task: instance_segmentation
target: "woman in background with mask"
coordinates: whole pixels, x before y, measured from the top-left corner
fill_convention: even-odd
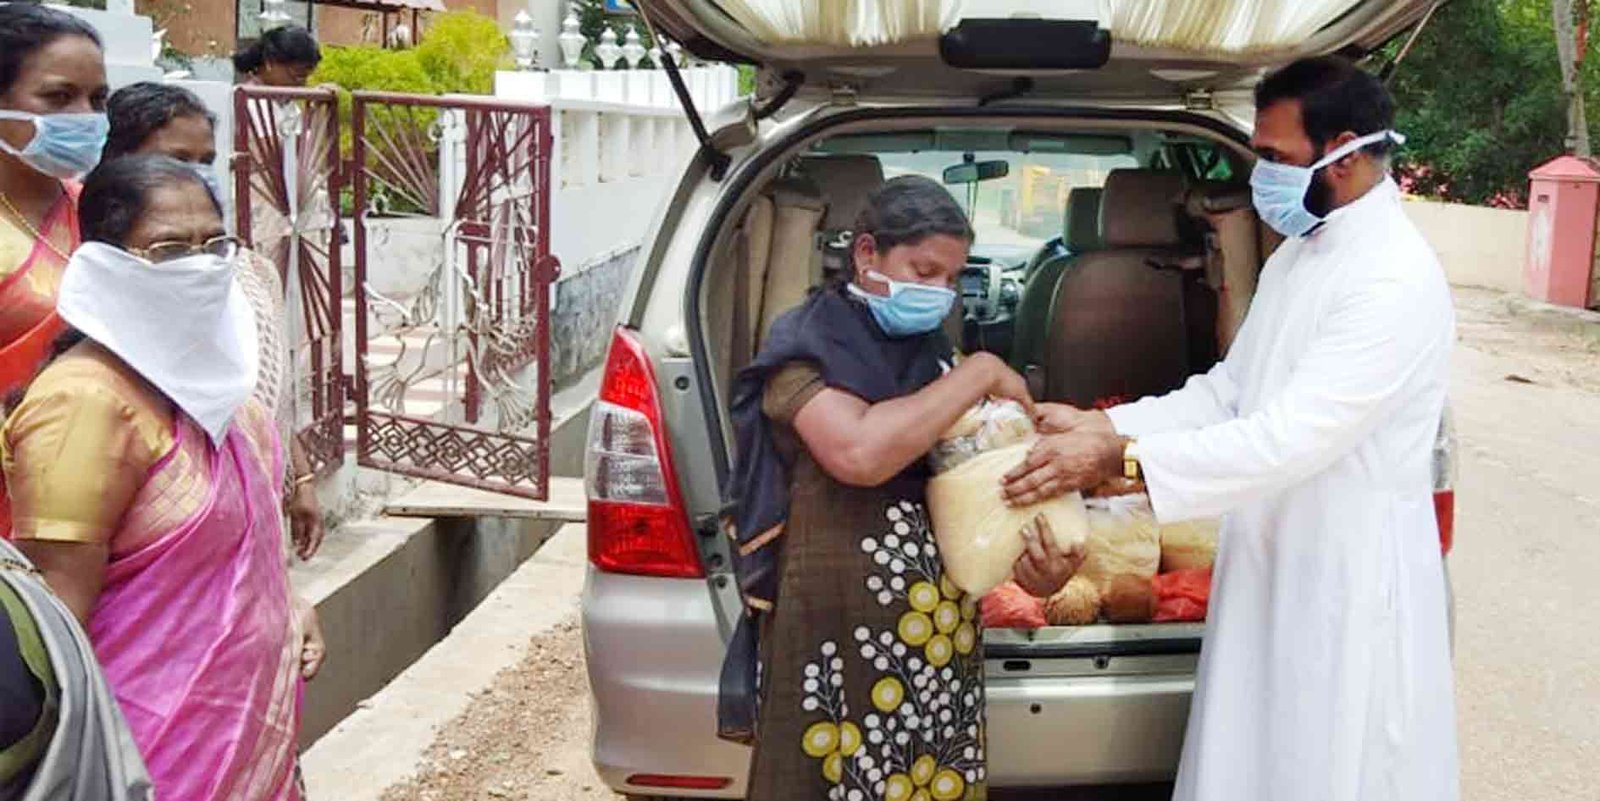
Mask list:
[[[135,155],[108,161],[87,178],[80,203],[83,237],[63,276],[56,309],[69,329],[61,353],[38,375],[0,433],[0,461],[13,499],[15,542],[86,629],[151,775],[158,799],[262,801],[299,798],[292,776],[299,711],[295,691],[302,642],[290,606],[279,510],[281,447],[272,415],[255,396],[259,364],[254,317],[234,272],[238,245],[224,232],[219,204],[191,165],[163,157]]]
[[[30,380],[62,327],[53,310],[62,269],[78,242],[75,180],[98,163],[107,128],[103,112],[107,89],[102,48],[94,29],[64,11],[28,3],[0,4],[0,402],[17,395]],[[0,537],[9,532],[9,513],[5,493],[0,486]]]
[[[982,798],[984,783],[982,661],[977,603],[946,580],[925,512],[926,455],[941,435],[976,403],[991,395],[1033,407],[1023,379],[990,353],[976,353],[950,368],[951,349],[941,327],[959,299],[954,287],[975,236],[961,208],[943,187],[925,177],[893,178],[872,197],[855,226],[851,273],[775,321],[756,359],[740,373],[734,388],[733,417],[738,449],[732,491],[738,574],[751,614],[742,619],[739,637],[759,639],[757,670],[747,665],[751,649],[734,647],[724,670],[720,727],[725,737],[756,740],[749,795],[751,801],[928,797],[945,800]],[[1043,595],[1059,589],[1074,568],[1048,537],[1018,563],[1018,579]],[[920,712],[909,719],[900,714],[908,702]]]

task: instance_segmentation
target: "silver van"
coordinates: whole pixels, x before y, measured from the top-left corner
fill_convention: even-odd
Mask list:
[[[858,12],[848,20],[817,19],[798,12],[828,3],[751,0],[634,0],[647,23],[700,57],[760,64],[756,97],[708,116],[687,109],[703,143],[656,223],[622,308],[590,429],[587,459],[589,568],[581,614],[595,717],[593,761],[607,786],[633,797],[743,798],[750,751],[715,738],[715,711],[723,649],[742,607],[718,520],[733,455],[728,405],[732,376],[759,346],[766,325],[845,263],[853,222],[868,194],[888,177],[915,173],[944,181],[968,211],[978,235],[960,282],[965,311],[950,330],[965,348],[995,351],[1027,376],[1038,397],[1088,406],[1170,390],[1219,359],[1243,315],[1260,266],[1277,241],[1249,209],[1251,89],[1266,69],[1302,56],[1337,52],[1360,58],[1419,30],[1434,0],[1302,0],[1258,3],[1038,0],[906,1],[903,19],[841,3]],[[1204,624],[1152,624],[986,631],[990,786],[1047,787],[1169,781],[1176,771]],[[1435,449],[1442,540],[1449,542],[1453,439],[1445,424]]]

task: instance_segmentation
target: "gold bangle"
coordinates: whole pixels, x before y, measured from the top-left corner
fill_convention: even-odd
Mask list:
[[[315,481],[317,477],[315,472],[311,471],[297,477],[293,480],[293,484],[296,488],[304,486]]]

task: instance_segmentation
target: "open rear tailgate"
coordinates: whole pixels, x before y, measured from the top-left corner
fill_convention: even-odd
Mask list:
[[[779,73],[804,75],[808,86],[849,85],[861,94],[987,96],[996,86],[1023,74],[1035,79],[1034,95],[1171,96],[1193,88],[1221,88],[1248,82],[1263,69],[1309,55],[1369,52],[1423,17],[1438,0],[1116,0],[910,0],[887,7],[903,9],[901,14],[880,14],[878,5],[855,0],[635,0],[652,24],[700,57],[762,64]],[[1059,21],[1092,21],[1110,35],[1110,58],[1101,68],[1089,70],[1033,69],[1010,63],[1005,70],[961,69],[949,66],[941,55],[941,37],[966,21],[1008,20],[1038,25],[1031,37],[1067,35]]]

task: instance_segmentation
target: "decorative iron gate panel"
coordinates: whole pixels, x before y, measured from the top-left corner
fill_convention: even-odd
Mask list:
[[[333,90],[239,86],[235,91],[233,176],[237,233],[249,247],[275,264],[284,284],[291,323],[288,327],[290,364],[283,366],[283,387],[295,434],[317,472],[323,473],[340,466],[344,452],[345,399],[340,208],[341,193],[340,126],[337,97]]]
[[[549,107],[457,97],[445,98],[356,91],[352,108],[355,271],[357,288],[355,384],[358,458],[364,466],[544,500],[549,492],[549,298],[557,267],[549,252],[549,165],[551,142]]]

